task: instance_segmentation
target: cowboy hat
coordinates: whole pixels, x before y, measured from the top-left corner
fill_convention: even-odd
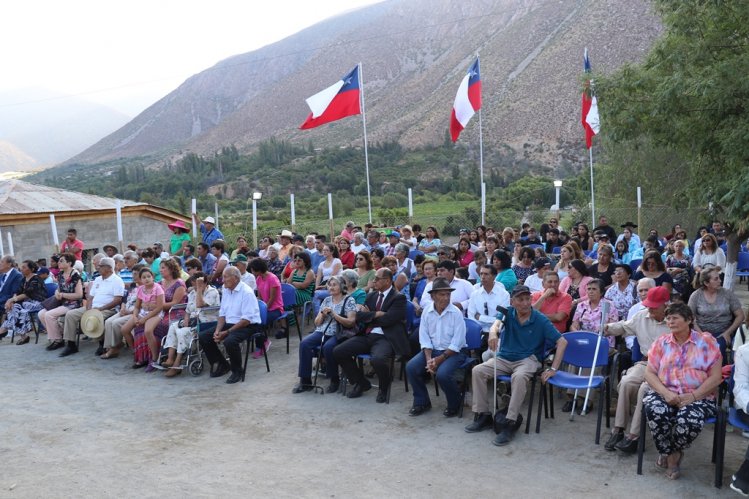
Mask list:
[[[188,229],[184,222],[180,220],[176,220],[176,221],[168,225],[169,230],[180,229],[187,231],[188,231]]]
[[[80,324],[81,330],[87,337],[95,339],[100,337],[104,331],[104,318],[102,312],[97,309],[92,309],[84,312],[81,318]]]
[[[628,221],[621,225],[622,228],[628,228],[626,227],[632,228],[636,228],[639,226],[630,221]]]
[[[291,239],[293,237],[293,233],[289,230],[285,230],[287,229],[283,230],[282,231],[278,237],[287,237]]]
[[[101,248],[106,251],[107,248],[111,248],[115,250],[115,252],[117,251],[117,247],[111,244],[106,244]]]
[[[436,278],[433,282],[433,286],[429,293],[431,294],[440,291],[454,291],[447,279],[441,278]]]
[[[215,225],[215,220],[213,217],[209,216],[210,217],[206,217],[203,221],[205,223],[210,223]]]

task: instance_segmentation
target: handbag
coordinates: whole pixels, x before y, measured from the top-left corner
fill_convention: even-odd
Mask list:
[[[359,334],[358,328],[356,326],[349,328],[344,328],[339,322],[336,334],[336,338],[338,342],[340,342],[355,336]],[[344,300],[341,309],[342,312],[345,311],[346,302],[352,297],[348,296]]]
[[[58,299],[53,295],[52,295],[41,302],[41,306],[46,310],[52,310],[58,307],[62,304],[62,301]]]

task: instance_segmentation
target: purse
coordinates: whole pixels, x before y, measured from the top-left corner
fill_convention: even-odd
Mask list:
[[[355,326],[351,328],[344,328],[339,322],[338,327],[336,334],[336,338],[339,343],[345,340],[355,336],[359,334],[358,328]],[[342,312],[345,311],[346,302],[352,297],[348,296],[344,300],[341,309]]]
[[[52,310],[58,307],[62,304],[62,301],[58,299],[53,295],[52,295],[41,302],[41,306],[46,310]]]

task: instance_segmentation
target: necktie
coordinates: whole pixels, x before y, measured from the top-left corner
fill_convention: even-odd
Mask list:
[[[384,295],[383,293],[379,293],[379,296],[376,305],[375,310],[377,311],[381,311],[382,304],[384,299]],[[1,283],[0,285],[1,287]]]

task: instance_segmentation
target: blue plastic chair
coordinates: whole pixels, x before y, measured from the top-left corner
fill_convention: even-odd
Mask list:
[[[464,318],[466,329],[466,348],[469,352],[469,356],[467,356],[465,360],[459,367],[464,372],[460,406],[459,412],[459,416],[462,417],[465,403],[465,397],[467,392],[469,376],[474,365],[478,363],[478,358],[472,356],[474,353],[480,356],[481,352],[481,346],[482,328],[480,324],[472,319]]]
[[[560,255],[562,247],[560,246],[556,246],[552,248],[552,254],[555,255]]]
[[[293,316],[295,320],[298,335],[301,342],[302,337],[299,319],[296,312],[296,288],[290,284],[286,283],[282,283],[282,298],[284,306],[284,311],[278,319],[286,319],[285,331],[286,333],[286,350],[288,355],[290,351],[290,338],[289,317]]]
[[[244,365],[242,375],[242,380],[244,383],[248,360],[252,346],[253,341],[257,338],[262,337],[264,333],[258,332],[248,337],[245,354]],[[267,336],[268,331],[267,316],[268,312],[266,303],[258,299],[258,301],[261,323],[261,327]],[[267,350],[263,347],[263,353],[266,365],[267,372],[270,372],[269,362],[267,354]]]
[[[577,390],[584,393],[588,388],[599,390],[599,397],[595,442],[598,446],[600,440],[601,424],[604,408],[606,413],[606,427],[610,428],[610,418],[608,408],[610,404],[610,391],[608,371],[609,359],[608,351],[609,347],[607,338],[591,332],[578,331],[563,334],[568,343],[564,353],[563,361],[571,366],[593,369],[597,367],[604,368],[604,375],[594,375],[589,385],[590,375],[578,375],[560,370],[546,382],[549,385],[564,389]],[[551,417],[554,418],[553,403],[553,390],[550,390],[549,404]],[[545,402],[546,396],[546,386],[542,385],[540,396]],[[598,357],[594,363],[594,356],[597,342],[599,345]],[[540,429],[540,405],[537,417],[537,425]]]
[[[629,265],[632,270],[633,274],[635,273],[642,262],[642,261],[641,257],[640,259],[634,259],[629,262]]]
[[[412,261],[413,260],[417,257],[416,256],[422,255],[423,256],[424,254],[425,253],[417,249],[413,249],[409,251],[409,257]]]
[[[740,282],[745,278],[749,278],[749,252],[742,251],[738,255],[737,267],[736,276],[740,278]],[[747,285],[749,290],[749,279],[747,279]]]
[[[38,344],[40,332],[40,329],[42,326],[39,320],[38,315],[39,311],[34,311],[29,313],[29,317],[35,334],[35,344]],[[54,283],[45,283],[46,293],[46,297],[49,298],[54,295],[58,287],[58,284],[53,282]]]
[[[528,244],[527,247],[534,250],[539,248],[543,249],[545,247],[541,244]]]

